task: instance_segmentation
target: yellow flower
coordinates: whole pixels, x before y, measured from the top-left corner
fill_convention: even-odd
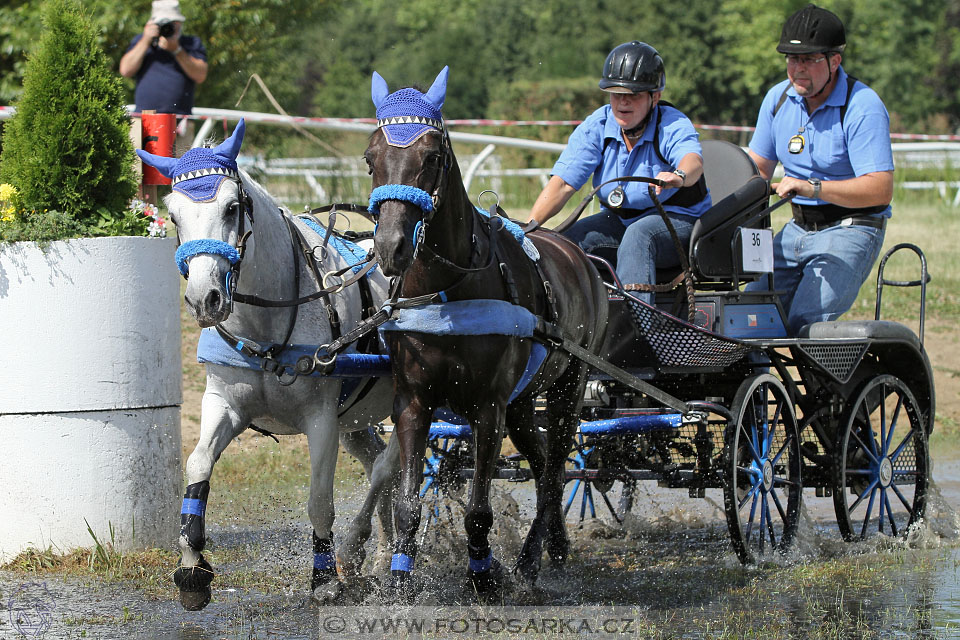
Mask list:
[[[15,187],[7,183],[2,183],[0,186],[0,201],[7,202],[11,201],[18,193]]]
[[[15,208],[11,205],[8,205],[0,209],[0,222],[8,222],[14,220],[16,212]]]

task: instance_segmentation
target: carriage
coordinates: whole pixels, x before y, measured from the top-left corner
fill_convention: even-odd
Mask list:
[[[493,205],[485,213],[468,199],[440,112],[446,88],[446,68],[426,93],[409,87],[390,94],[383,78],[374,73],[372,93],[379,124],[365,155],[374,182],[369,207],[329,205],[329,221],[281,212],[264,189],[234,167],[243,134],[242,122],[223,145],[177,160],[140,155],[180,183],[168,201],[181,240],[177,265],[188,280],[187,301],[218,353],[210,358],[200,442],[188,462],[180,541],[183,558],[175,576],[185,607],[202,608],[209,600],[213,571],[202,555],[207,492],[213,464],[230,440],[257,420],[270,433],[307,433],[313,470],[310,505],[314,552],[311,587],[316,598],[338,597],[342,578],[359,572],[375,504],[386,501],[397,465],[401,477],[393,511],[379,509],[384,532],[397,525],[390,570],[397,593],[410,594],[423,493],[472,476],[471,497],[465,509],[469,579],[479,593],[498,588],[503,572],[486,539],[494,518],[488,494],[492,478],[533,479],[537,485],[537,511],[514,568],[526,581],[536,581],[543,549],[560,566],[569,554],[563,507],[563,481],[569,484],[567,510],[579,495],[583,514],[597,493],[618,520],[631,506],[637,481],[650,480],[700,496],[720,487],[733,546],[743,563],[790,548],[799,524],[803,487],[833,498],[840,531],[847,538],[903,533],[923,515],[929,466],[927,440],[934,417],[933,378],[922,344],[926,266],[921,250],[909,245],[922,261],[919,281],[886,281],[881,261],[875,321],[815,323],[790,336],[761,248],[771,240],[769,213],[787,199],[768,207],[769,186],[741,148],[720,141],[703,144],[704,170],[715,204],[695,224],[688,248],[681,247],[685,296],[662,292],[651,307],[623,288],[604,256],[588,256],[554,230],[526,233]],[[366,461],[371,491],[334,558],[332,481],[338,428],[342,442]],[[879,320],[883,285],[921,287],[920,338],[901,324]],[[334,229],[338,214],[344,210],[368,213],[377,221],[373,251],[366,257]],[[397,429],[374,466],[383,445],[364,425],[391,412]],[[507,434],[521,455],[498,455]],[[615,485],[621,489],[616,508],[607,496]],[[351,386],[336,379],[373,379]],[[392,385],[376,384],[377,377],[393,376]],[[360,287],[369,274],[378,284]]]
[[[703,142],[704,171],[715,205],[694,227],[688,250],[693,296],[659,293],[655,308],[636,299],[620,285],[609,261],[593,256],[609,287],[610,315],[603,359],[662,392],[649,395],[610,375],[594,370],[586,387],[582,420],[565,474],[568,485],[565,513],[578,504],[581,520],[601,502],[618,523],[633,505],[637,481],[652,480],[668,488],[687,489],[689,497],[704,497],[707,489],[722,489],[729,534],[737,556],[744,564],[791,546],[799,523],[802,489],[812,489],[816,497],[832,497],[840,534],[848,541],[876,534],[901,535],[923,515],[929,468],[928,437],[933,427],[935,402],[932,371],[922,344],[925,288],[928,277],[923,253],[914,245],[900,244],[889,250],[880,263],[874,321],[815,322],[791,336],[769,273],[751,270],[751,255],[745,244],[770,225],[769,187],[745,151],[725,141]],[[469,425],[434,424],[423,493],[469,477]],[[883,286],[920,286],[920,337],[904,325],[880,319]],[[914,252],[920,260],[920,279],[894,282],[883,277],[888,258],[902,249]],[[527,478],[518,455],[502,458],[498,477],[515,481]],[[756,280],[768,286],[743,291],[744,283]],[[677,274],[657,274],[663,283]]]

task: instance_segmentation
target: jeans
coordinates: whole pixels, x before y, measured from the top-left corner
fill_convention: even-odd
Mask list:
[[[787,313],[788,326],[795,336],[802,327],[813,322],[834,320],[852,306],[882,247],[885,230],[866,226],[836,226],[814,232],[805,230],[791,220],[774,238],[774,289],[781,292],[781,301]],[[765,279],[750,284],[746,290],[764,289]]]
[[[656,213],[645,215],[626,225],[617,214],[607,209],[603,209],[598,213],[580,220],[564,234],[585,251],[608,260],[615,266],[617,275],[623,284],[655,284],[657,268],[668,268],[680,266],[680,259],[670,234],[662,218]],[[691,232],[697,218],[668,212],[667,215],[676,231],[684,251],[688,248]],[[653,293],[635,292],[639,299],[653,305]]]

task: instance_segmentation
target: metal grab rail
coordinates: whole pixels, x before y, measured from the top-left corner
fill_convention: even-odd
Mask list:
[[[875,320],[880,321],[882,290],[884,285],[899,287],[921,287],[921,298],[919,328],[919,339],[922,347],[924,339],[926,286],[931,279],[927,269],[927,264],[925,256],[919,247],[911,243],[899,243],[886,252],[879,265],[877,279],[877,291],[875,309]],[[896,252],[903,249],[911,250],[919,257],[921,265],[921,278],[917,280],[906,281],[886,280],[883,275],[887,260]]]

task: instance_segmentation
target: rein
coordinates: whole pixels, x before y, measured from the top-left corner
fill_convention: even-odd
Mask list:
[[[672,223],[669,219],[661,202],[654,191],[654,186],[666,186],[663,182],[654,178],[649,178],[642,176],[626,176],[605,181],[595,187],[563,222],[553,229],[558,233],[562,233],[570,228],[578,219],[586,207],[592,200],[603,186],[615,182],[648,182],[648,195],[654,203],[667,228],[679,257],[682,272],[670,282],[662,284],[628,284],[623,288],[629,291],[662,292],[672,291],[678,287],[682,281],[685,286],[685,290],[688,306],[688,321],[692,323],[695,315],[693,278],[686,250],[682,245]],[[528,225],[525,231],[534,230],[538,225]]]

